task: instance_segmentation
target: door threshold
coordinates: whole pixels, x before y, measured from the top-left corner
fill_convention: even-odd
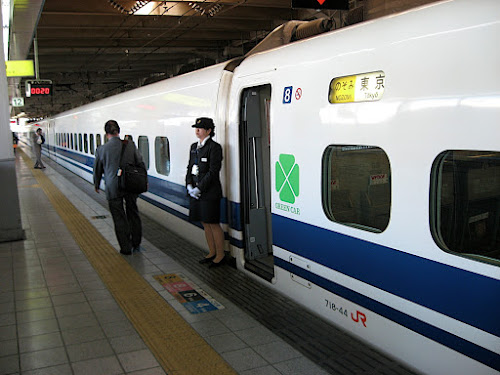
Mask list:
[[[272,261],[274,256],[271,255],[267,257],[259,259],[251,260],[246,260],[244,268],[269,282],[271,282],[274,277],[274,265]]]

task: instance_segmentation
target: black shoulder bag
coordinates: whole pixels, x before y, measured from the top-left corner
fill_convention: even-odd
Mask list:
[[[147,191],[148,185],[147,171],[145,168],[144,163],[136,163],[135,152],[135,148],[134,151],[133,160],[127,160],[123,161],[123,156],[128,143],[126,140],[122,145],[122,149],[119,163],[120,169],[118,173],[119,179],[119,189],[126,192],[137,194],[143,193]]]

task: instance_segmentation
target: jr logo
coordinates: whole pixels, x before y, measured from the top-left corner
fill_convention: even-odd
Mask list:
[[[285,154],[280,154],[278,163],[276,161],[276,176],[275,180],[276,184],[276,189],[280,194],[280,199],[285,202],[292,204],[295,203],[295,199],[299,196],[299,165],[295,163],[295,158],[293,155]]]

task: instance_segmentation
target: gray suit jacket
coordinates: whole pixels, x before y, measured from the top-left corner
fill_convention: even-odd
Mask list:
[[[33,149],[36,155],[40,156],[41,154],[42,145],[37,143],[38,136],[35,132],[32,137],[32,143]]]
[[[125,194],[118,189],[118,178],[117,174],[119,167],[120,158],[122,149],[122,140],[118,137],[112,137],[108,142],[97,148],[95,155],[94,168],[93,175],[95,188],[98,189],[103,175],[106,186],[105,192],[107,200],[121,197]],[[143,162],[142,156],[134,145],[136,161]],[[127,153],[125,151],[124,158]]]

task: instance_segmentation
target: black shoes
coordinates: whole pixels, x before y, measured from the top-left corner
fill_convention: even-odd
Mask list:
[[[215,257],[215,254],[214,256],[206,258],[206,257],[200,260],[199,263],[202,264],[211,263],[212,261]]]
[[[135,252],[140,252],[144,249],[139,245],[135,247],[128,251],[124,251],[120,250],[120,254],[125,255],[131,255]]]
[[[213,261],[216,257],[215,255],[211,257],[206,257],[204,258],[199,261],[200,264],[205,264],[209,263],[208,269],[209,268],[215,268],[223,265],[225,258],[218,262],[217,263]]]
[[[221,261],[217,262],[218,263],[212,261],[209,266],[209,268],[214,268],[222,266],[224,263],[225,258],[224,257]]]

